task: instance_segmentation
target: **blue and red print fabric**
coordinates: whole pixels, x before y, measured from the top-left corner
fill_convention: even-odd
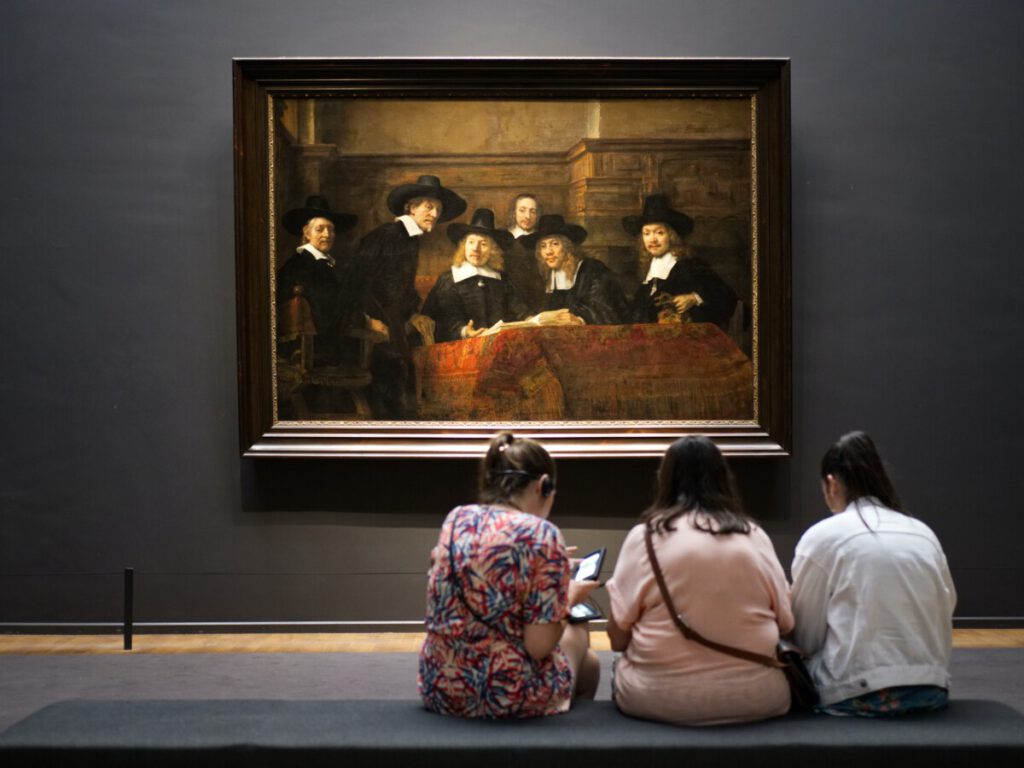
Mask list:
[[[431,558],[427,595],[426,638],[419,657],[419,691],[426,708],[440,713],[471,718],[533,717],[567,711],[571,699],[572,675],[565,655],[558,646],[547,658],[536,662],[527,655],[522,642],[525,625],[556,622],[567,616],[570,562],[559,528],[542,518],[500,506],[468,505],[455,508],[445,520]],[[456,574],[450,571],[453,558]]]

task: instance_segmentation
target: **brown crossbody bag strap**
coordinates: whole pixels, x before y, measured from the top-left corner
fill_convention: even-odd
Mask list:
[[[648,555],[658,586],[667,609],[673,621],[684,637],[714,650],[746,660],[762,664],[769,667],[782,669],[786,667],[784,663],[775,658],[751,652],[715,642],[705,638],[686,624],[676,609],[672,600],[654,550],[651,526],[649,522],[645,526],[645,542]]]

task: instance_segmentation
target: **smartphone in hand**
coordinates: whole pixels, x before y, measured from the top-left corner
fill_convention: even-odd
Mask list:
[[[598,580],[606,552],[606,548],[601,548],[586,555],[580,559],[576,567],[573,579],[577,581]]]
[[[578,623],[590,621],[590,620],[603,618],[603,614],[598,606],[591,599],[570,607],[569,623]]]

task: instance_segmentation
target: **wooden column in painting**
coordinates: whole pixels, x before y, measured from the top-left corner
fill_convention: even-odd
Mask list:
[[[298,138],[295,149],[297,150],[303,188],[308,190],[308,194],[319,194],[322,188],[322,172],[325,162],[334,155],[336,148],[333,144],[318,143],[316,100],[298,100],[297,130]]]

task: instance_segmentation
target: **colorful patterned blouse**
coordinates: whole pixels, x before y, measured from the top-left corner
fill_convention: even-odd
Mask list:
[[[426,638],[419,657],[419,692],[427,709],[450,715],[479,718],[533,717],[563,712],[569,709],[572,687],[572,672],[560,647],[543,660],[533,661],[523,647],[524,626],[530,624],[558,622],[567,616],[570,561],[559,529],[550,522],[527,513],[498,506],[470,505],[455,508],[445,520],[431,558],[427,595]],[[457,575],[453,578],[452,561]]]

